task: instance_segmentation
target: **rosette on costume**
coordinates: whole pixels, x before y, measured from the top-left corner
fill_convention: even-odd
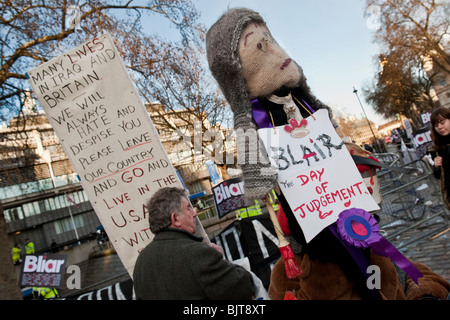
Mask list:
[[[418,278],[423,276],[418,269],[389,242],[379,234],[379,227],[374,217],[365,210],[356,208],[351,208],[340,213],[337,221],[336,222],[338,234],[345,242],[354,247],[361,248],[371,248],[375,254],[390,258],[397,265],[417,284]]]

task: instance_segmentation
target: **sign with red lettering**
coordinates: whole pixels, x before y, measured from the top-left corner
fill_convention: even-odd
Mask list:
[[[47,287],[60,288],[64,287],[65,266],[67,261],[67,255],[52,254],[48,255],[26,255],[22,267],[20,275],[19,284],[20,287]]]
[[[343,142],[335,131],[329,119],[327,110],[322,109],[301,122],[302,135],[291,134],[296,129],[289,126],[272,128],[259,129],[258,133],[266,148],[272,165],[278,170],[278,183],[296,218],[301,227],[307,242],[311,241],[323,229],[336,221],[340,212],[350,208],[360,208],[369,211],[380,209],[367,189],[359,172]]]
[[[163,148],[156,130],[136,90],[110,37],[106,34],[92,40],[28,72],[29,81],[62,145],[79,177],[92,205],[124,265],[131,276],[138,253],[152,240],[153,236],[149,228],[147,210],[144,203],[161,187],[183,187]]]

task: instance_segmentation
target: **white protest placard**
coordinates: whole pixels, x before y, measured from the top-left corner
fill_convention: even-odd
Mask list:
[[[159,136],[137,92],[109,35],[105,34],[86,43],[28,72],[29,81],[48,117],[50,122],[81,181],[93,207],[125,267],[131,276],[138,253],[152,240],[153,236],[149,228],[147,210],[144,203],[161,187],[183,187],[160,141]]]
[[[258,129],[258,133],[266,148],[272,165],[278,169],[278,183],[308,242],[325,228],[336,221],[340,212],[350,208],[360,208],[369,211],[380,209],[370,194],[350,154],[332,126],[327,110],[322,109],[314,113],[314,118],[310,116],[306,119],[307,125],[300,128],[288,124],[288,133],[284,127]],[[300,138],[291,135],[297,129],[307,135]]]

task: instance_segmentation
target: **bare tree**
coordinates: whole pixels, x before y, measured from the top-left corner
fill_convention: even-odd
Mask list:
[[[420,114],[430,110],[436,106],[432,98],[431,91],[431,82],[420,63],[420,67],[417,67],[417,61],[413,59],[404,59],[404,56],[397,51],[393,51],[387,56],[380,54],[379,58],[381,70],[376,74],[370,87],[365,87],[363,91],[367,101],[374,107],[375,111],[388,117],[396,116],[397,112],[411,119],[414,128],[417,129],[421,127],[421,121]]]
[[[366,4],[368,8],[375,7],[379,15],[380,26],[376,32],[376,41],[381,45],[384,52],[398,50],[403,47],[403,51],[418,57],[430,57],[435,65],[439,65],[441,69],[450,72],[450,57],[448,51],[449,47],[450,27],[450,5],[448,1],[436,0],[414,0],[410,1],[396,0],[367,0]]]
[[[185,150],[191,151],[191,162],[199,166],[203,164],[204,160],[213,160],[226,176],[226,150],[223,145],[227,137],[227,131],[222,130],[230,126],[232,119],[231,111],[211,76],[206,64],[206,55],[202,46],[193,46],[168,47],[157,66],[144,64],[129,66],[134,72],[136,83],[142,96],[148,104],[157,103],[158,107],[150,110],[156,126],[164,131],[171,133],[173,145]],[[149,64],[154,64],[151,59]],[[208,156],[201,157],[204,153]]]
[[[157,46],[152,42],[150,37],[144,38],[144,33],[142,27],[142,20],[152,15],[158,15],[167,19],[175,25],[185,42],[195,37],[195,32],[203,28],[197,23],[198,15],[190,0],[174,0],[170,1],[158,0],[148,1],[146,5],[142,5],[138,2],[133,0],[120,0],[112,2],[105,0],[68,1],[63,0],[22,1],[1,0],[0,13],[1,36],[0,49],[1,62],[0,77],[0,120],[5,120],[18,113],[20,104],[21,95],[30,88],[26,82],[26,72],[34,67],[55,57],[72,47],[78,45],[95,36],[108,32],[117,40],[117,45],[124,58],[137,59],[128,53],[127,46],[131,43],[141,43],[142,51],[149,50],[157,51]]]
[[[450,22],[448,18],[450,11],[450,5],[448,1],[432,0],[414,0],[410,1],[396,0],[366,0],[367,11],[377,16],[379,26],[375,33],[375,41],[380,47],[381,52],[377,61],[381,67],[370,87],[365,88],[365,94],[367,101],[373,105],[377,111],[387,116],[391,116],[399,113],[414,119],[416,113],[427,111],[435,107],[430,95],[431,82],[436,74],[429,71],[425,72],[424,64],[427,60],[431,60],[437,72],[450,73],[449,40]]]
[[[4,216],[2,207],[0,201],[0,240],[2,244],[4,249],[0,250],[0,288],[2,288],[0,291],[0,300],[17,300],[22,298],[21,292],[18,286],[18,279],[16,278],[13,263],[11,257],[10,251],[8,250],[9,246],[4,245],[9,242],[7,238],[6,227],[6,222]]]

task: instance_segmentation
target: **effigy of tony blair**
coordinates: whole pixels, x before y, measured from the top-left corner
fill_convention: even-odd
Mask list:
[[[301,67],[280,47],[263,18],[255,11],[244,8],[233,8],[224,13],[208,31],[206,39],[207,55],[209,66],[233,112],[240,164],[243,174],[245,196],[249,204],[255,199],[267,199],[270,192],[275,189],[281,208],[276,214],[270,205],[267,206],[278,237],[281,257],[272,270],[269,292],[270,299],[334,299],[401,300],[428,297],[444,299],[449,295],[450,284],[426,266],[407,259],[379,234],[378,222],[372,213],[381,201],[375,170],[381,166],[373,156],[353,144],[343,143],[335,132],[331,109],[317,98],[312,92]],[[349,181],[347,186],[340,186],[341,180]]]

